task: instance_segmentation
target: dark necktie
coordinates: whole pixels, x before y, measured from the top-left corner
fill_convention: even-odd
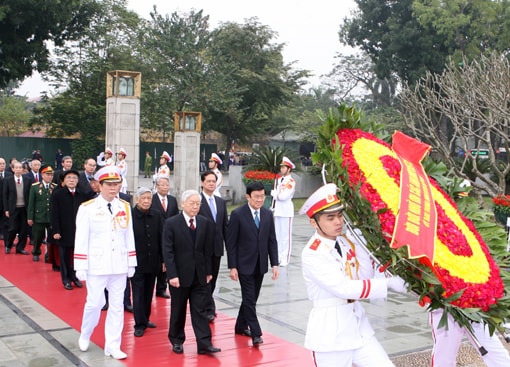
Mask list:
[[[167,209],[166,202],[166,198],[163,197],[161,200],[161,204],[164,212],[166,213]]]
[[[21,184],[20,178],[17,178],[17,184]]]
[[[34,179],[36,183],[39,182],[38,175],[36,175],[38,174],[34,175]]]
[[[191,218],[189,220],[189,227],[192,231],[195,230],[194,220],[195,219]]]
[[[110,213],[113,214],[111,206],[111,203],[108,203],[107,206]]]
[[[340,256],[342,256],[342,252],[340,247],[338,243],[339,242],[335,242],[335,248],[337,252],[338,252]]]
[[[258,211],[255,211],[254,214],[254,219],[256,227],[259,228],[260,222],[258,214]]]

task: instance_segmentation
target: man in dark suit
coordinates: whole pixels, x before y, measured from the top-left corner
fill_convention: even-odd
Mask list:
[[[278,249],[272,212],[263,206],[265,198],[264,185],[260,182],[255,181],[247,185],[246,196],[248,203],[234,210],[231,214],[227,229],[227,238],[226,242],[228,265],[230,272],[230,278],[235,281],[239,280],[241,288],[242,300],[235,326],[235,333],[240,335],[251,336],[254,347],[263,344],[261,328],[256,315],[256,304],[262,284],[264,275],[268,270],[268,256],[272,269],[272,279],[276,280],[279,276],[278,263]]]
[[[14,240],[18,234],[18,242],[16,246],[16,253],[26,255],[30,254],[25,249],[28,229],[27,216],[27,210],[30,188],[33,181],[29,178],[22,176],[22,163],[17,161],[13,163],[14,175],[5,178],[3,189],[3,199],[5,216],[9,219],[9,225],[8,236],[5,249],[5,253],[10,253]]]
[[[96,161],[92,158],[87,158],[84,162],[84,171],[80,172],[79,177],[78,186],[78,190],[84,195],[88,198],[92,198],[96,196],[96,193],[92,189],[90,185],[90,181],[93,180],[96,168]]]
[[[3,199],[2,195],[4,183],[7,176],[12,175],[6,168],[6,162],[4,158],[0,157],[0,236],[4,241],[4,245],[7,241],[8,235],[8,218],[5,216]]]
[[[73,163],[72,157],[70,156],[64,156],[62,159],[62,169],[60,170],[55,171],[53,180],[52,182],[56,183],[58,188],[62,187],[62,183],[63,177],[64,172],[72,169]]]
[[[221,258],[224,253],[224,240],[226,235],[228,216],[225,200],[219,197],[214,195],[217,178],[213,171],[206,171],[201,174],[202,189],[201,198],[201,204],[199,214],[205,216],[215,223],[215,237],[213,245],[212,260],[212,279],[209,283],[210,295],[206,308],[207,315],[210,322],[214,322],[216,314],[216,309],[213,294],[215,288],[220,266]]]
[[[161,217],[162,223],[167,219],[178,214],[179,212],[177,201],[175,197],[169,194],[170,186],[170,181],[168,176],[158,176],[156,179],[156,188],[157,192],[153,195],[152,206]],[[167,287],[166,272],[162,270],[157,274],[156,289],[156,297],[169,298],[168,294],[166,291]]]
[[[39,182],[42,180],[42,176],[40,171],[41,165],[41,161],[37,159],[33,159],[29,164],[30,168],[30,171],[22,175],[28,179],[30,179],[34,182]]]
[[[171,309],[168,335],[174,353],[182,354],[185,337],[184,329],[186,318],[187,303],[189,299],[191,317],[199,354],[209,354],[218,353],[220,349],[212,346],[211,339],[211,333],[205,309],[205,304],[209,296],[208,282],[212,279],[211,258],[212,243],[214,236],[214,224],[206,218],[198,214],[201,201],[200,194],[194,190],[187,190],[182,194],[181,205],[183,210],[180,214],[167,219],[163,229],[163,254],[167,271],[167,278],[170,286],[171,298]]]

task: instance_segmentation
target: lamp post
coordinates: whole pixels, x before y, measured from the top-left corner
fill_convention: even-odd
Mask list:
[[[139,158],[140,115],[141,77],[141,73],[132,71],[115,70],[107,73],[106,98],[106,122],[105,145],[113,149],[116,154],[122,147],[127,153],[126,160],[128,167],[128,171],[126,177],[128,185],[127,189],[131,194],[138,186]]]
[[[186,190],[191,189],[199,190],[200,186],[200,172],[199,168],[200,162],[200,138],[202,119],[202,114],[199,112],[186,112],[183,111],[174,113],[174,178],[175,192],[178,197]]]

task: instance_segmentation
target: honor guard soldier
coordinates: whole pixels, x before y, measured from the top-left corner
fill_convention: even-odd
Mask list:
[[[216,187],[215,192],[214,190],[214,195],[221,197],[220,189],[223,183],[223,176],[219,168],[219,166],[223,163],[221,159],[216,153],[211,153],[211,157],[209,160],[208,166],[211,171],[213,171],[217,178]]]
[[[131,210],[129,203],[118,198],[122,180],[118,166],[106,166],[96,172],[95,179],[100,182],[101,191],[99,196],[82,204],[79,209],[76,221],[76,232],[74,262],[76,273],[78,279],[87,281],[87,296],[83,314],[79,344],[80,351],[86,351],[89,346],[91,336],[99,321],[101,309],[105,303],[104,288],[109,291],[109,304],[105,326],[105,342],[104,351],[106,356],[111,356],[116,359],[123,359],[128,356],[121,350],[121,338],[124,321],[123,302],[126,278],[134,275],[137,262],[132,221]]]
[[[296,183],[291,175],[291,171],[296,168],[292,161],[288,158],[284,156],[280,165],[280,172],[281,176],[275,185],[275,189],[270,192],[273,199],[273,213],[275,221],[275,228],[278,245],[278,250],[279,266],[287,266],[290,260],[292,241],[292,228],[294,213],[294,206],[292,201],[296,187]]]
[[[170,169],[168,165],[168,164],[171,160],[171,158],[169,154],[165,151],[164,150],[160,158],[160,166],[157,171],[156,176],[163,176],[170,177]]]
[[[38,262],[41,254],[41,245],[47,234],[50,230],[50,198],[57,185],[58,184],[52,183],[54,171],[51,165],[43,165],[40,170],[42,181],[32,184],[29,194],[29,199],[27,213],[27,224],[32,227],[33,248],[32,253],[33,257],[33,261]]]
[[[299,213],[308,215],[311,225],[317,230],[302,251],[302,270],[309,298],[314,304],[309,316],[305,340],[305,347],[313,352],[313,357],[316,366],[350,367],[354,365],[360,367],[388,367],[393,365],[386,353],[374,336],[374,332],[359,299],[386,298],[388,287],[398,292],[407,292],[404,281],[398,277],[373,279],[374,271],[370,256],[353,236],[348,236],[343,233],[344,219],[342,213],[344,207],[336,195],[337,187],[333,184],[326,184],[314,192],[304,204]]]
[[[120,148],[119,152],[117,154],[117,167],[119,168],[122,179],[121,189],[120,192],[127,193],[127,188],[128,184],[127,183],[128,165],[126,161],[127,153],[123,148]]]

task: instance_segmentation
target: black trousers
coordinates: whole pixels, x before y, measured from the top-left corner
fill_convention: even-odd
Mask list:
[[[212,279],[208,285],[209,291],[209,295],[208,299],[206,303],[206,311],[207,315],[216,315],[216,308],[214,299],[213,295],[216,285],[216,283],[219,272],[221,260],[221,256],[212,256]]]
[[[235,330],[243,330],[249,328],[251,332],[252,337],[260,337],[262,334],[261,328],[256,313],[256,306],[264,276],[264,274],[252,274],[248,275],[244,274],[238,274],[241,288],[242,301],[236,321]]]
[[[161,294],[166,292],[168,284],[166,277],[166,272],[161,271],[157,273],[156,292],[157,294]]]
[[[135,323],[134,328],[144,330],[147,328],[147,324],[150,320],[152,299],[153,299],[153,293],[156,277],[156,273],[141,273],[136,270],[134,275],[131,279],[132,295],[132,303]]]
[[[27,212],[25,207],[16,208],[14,212],[10,212],[9,223],[8,237],[6,246],[9,248],[13,248],[13,242],[18,234],[18,243],[16,246],[16,252],[24,251],[26,244],[28,227],[27,220]]]
[[[185,340],[185,333],[184,329],[185,325],[187,305],[189,299],[191,320],[197,343],[198,350],[211,346],[211,333],[207,316],[205,309],[205,303],[209,294],[208,284],[200,284],[196,275],[191,286],[175,288],[170,286],[171,300],[171,307],[168,338],[172,344],[183,344]]]
[[[59,253],[60,265],[60,269],[61,277],[63,284],[70,283],[76,279],[74,268],[74,264],[73,260],[74,254],[74,247],[69,247],[59,246],[58,249]]]

